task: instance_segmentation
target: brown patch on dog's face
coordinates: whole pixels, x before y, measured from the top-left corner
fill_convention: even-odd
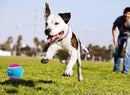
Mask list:
[[[74,48],[78,49],[78,42],[76,37],[74,33],[72,33],[71,43]]]

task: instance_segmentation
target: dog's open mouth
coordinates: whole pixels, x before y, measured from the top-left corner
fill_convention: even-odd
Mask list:
[[[61,31],[61,32],[55,35],[48,35],[47,40],[48,43],[54,42],[61,38],[62,34],[63,36],[64,31]]]

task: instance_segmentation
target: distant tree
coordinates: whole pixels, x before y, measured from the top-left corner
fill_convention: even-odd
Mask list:
[[[14,38],[10,36],[10,38],[9,36],[7,42],[9,45],[9,49],[11,52],[14,48],[13,39]]]
[[[103,46],[102,49],[105,50],[106,50],[106,46]]]
[[[8,37],[7,41],[9,44],[11,40],[12,42],[13,38],[11,37],[12,36]]]
[[[21,51],[21,47],[22,35],[19,35],[17,41],[16,49],[17,51],[17,55],[20,55]]]
[[[35,37],[33,41],[34,41],[35,46],[36,46],[34,50],[34,56],[36,56],[38,52],[38,47],[40,44],[40,43],[37,37]]]
[[[44,40],[43,39],[40,44],[43,52],[44,48],[45,50],[46,44]]]
[[[13,39],[10,35],[10,37],[8,37],[6,42],[2,45],[1,44],[2,49],[7,50],[9,50],[10,52],[11,48],[12,39]]]
[[[104,59],[108,60],[112,59],[114,51],[114,49],[113,45],[109,45],[108,50],[105,45],[104,47],[103,45],[102,49],[99,45],[94,45],[94,46],[91,44],[88,45],[89,54],[92,56],[93,55],[98,58],[98,57],[102,57],[102,59]]]
[[[108,47],[108,50],[110,54],[110,58],[112,59],[114,52],[114,47],[111,43]]]
[[[91,43],[90,45],[89,43],[88,48],[90,55],[92,55],[92,49],[93,47]]]
[[[111,43],[108,47],[108,50],[114,50],[114,47]]]
[[[99,45],[95,45],[94,47],[93,45],[93,54],[96,56],[100,56],[101,50],[100,46]]]
[[[107,59],[108,54],[109,55],[107,51],[106,46],[103,46],[100,51],[101,51],[101,55],[99,56],[102,56],[103,59]]]
[[[34,43],[36,46],[36,52],[38,49],[38,45],[39,47],[40,43],[37,37],[34,38]]]

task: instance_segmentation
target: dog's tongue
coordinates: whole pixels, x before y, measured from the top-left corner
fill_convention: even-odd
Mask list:
[[[52,36],[48,36],[47,41],[49,43],[53,42],[60,38],[62,35],[62,33]]]
[[[54,41],[55,41],[56,37],[57,36],[52,36],[54,37],[49,37],[47,38],[47,42],[50,43]]]

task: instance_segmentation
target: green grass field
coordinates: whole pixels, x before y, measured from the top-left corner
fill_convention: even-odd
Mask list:
[[[60,61],[55,59],[51,60],[48,64],[42,64],[40,63],[40,59],[36,58],[26,57],[0,57],[0,95],[130,95],[130,75],[126,75],[121,73],[122,72],[112,72],[113,67],[114,63],[104,62],[98,62],[82,61],[82,73],[84,80],[81,82],[78,81],[77,74],[77,67],[76,63],[73,68],[74,72],[72,77],[63,77],[62,74],[64,72],[66,65],[59,62]],[[16,81],[10,80],[7,76],[6,71],[8,67],[8,66],[13,63],[17,63],[21,65],[23,67],[24,71],[22,78]]]

